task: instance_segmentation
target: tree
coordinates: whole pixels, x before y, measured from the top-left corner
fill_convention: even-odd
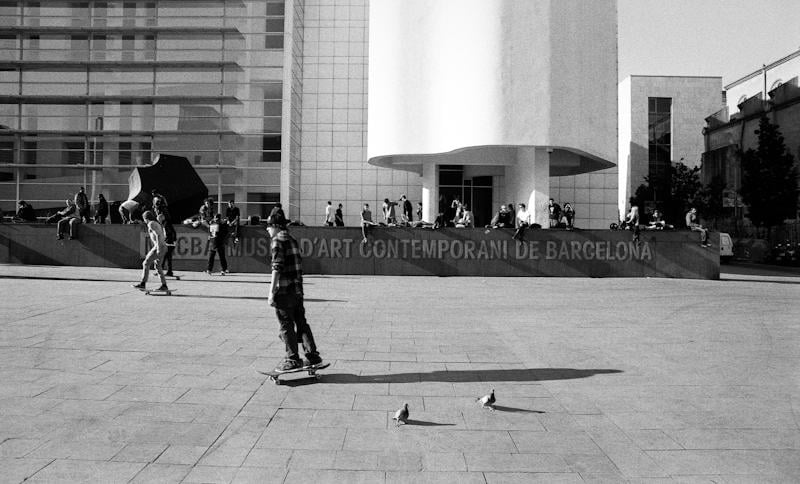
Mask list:
[[[798,173],[793,155],[788,151],[777,125],[770,122],[767,116],[762,116],[759,122],[759,128],[754,132],[759,136],[757,149],[749,149],[742,154],[742,185],[740,191],[744,203],[748,209],[748,216],[755,226],[767,228],[782,224],[784,219],[796,217],[798,196]]]
[[[701,212],[707,220],[716,221],[725,216],[725,208],[723,202],[724,192],[728,187],[720,175],[714,175],[711,180],[710,183],[704,186],[700,194],[701,202],[699,204]],[[716,227],[716,223],[712,223],[712,226]]]
[[[651,176],[645,177],[646,184],[639,185],[633,197],[641,207],[648,201],[654,201],[657,208],[662,211],[667,220],[676,221],[681,221],[690,207],[695,206],[702,213],[704,208],[703,187],[699,177],[700,167],[690,168],[682,162],[672,163],[666,176]]]

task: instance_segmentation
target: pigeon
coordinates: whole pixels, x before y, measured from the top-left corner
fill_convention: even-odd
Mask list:
[[[477,399],[475,400],[481,403],[482,408],[489,408],[494,411],[494,405],[496,401],[495,396],[494,390],[492,388],[491,393]]]
[[[396,422],[396,426],[399,426],[401,422],[406,425],[409,415],[408,403],[404,403],[402,407],[397,410],[393,418]]]

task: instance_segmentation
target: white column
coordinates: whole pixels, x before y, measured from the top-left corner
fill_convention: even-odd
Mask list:
[[[525,202],[531,215],[532,222],[540,224],[544,228],[549,228],[548,213],[546,207],[550,194],[550,182],[549,178],[550,156],[546,148],[525,148],[519,150],[516,165],[507,166],[506,173],[507,192],[514,202]]]
[[[422,197],[423,211],[422,216],[424,221],[431,222],[435,221],[438,210],[438,167],[434,162],[427,163],[423,162],[422,185]]]

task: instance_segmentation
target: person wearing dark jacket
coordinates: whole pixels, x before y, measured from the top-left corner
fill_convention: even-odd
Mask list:
[[[166,268],[166,276],[171,277],[175,277],[173,273],[173,254],[177,237],[177,234],[171,220],[171,216],[168,208],[162,198],[155,198],[154,208],[157,220],[162,226],[164,231],[166,250],[162,264],[162,268]]]
[[[105,220],[109,213],[109,207],[107,201],[102,193],[98,195],[98,202],[97,206],[95,210],[94,223],[97,224],[106,224]]]
[[[36,218],[35,213],[31,205],[24,201],[19,201],[18,206],[18,210],[16,214],[13,218],[13,223],[22,223],[35,222]]]
[[[221,270],[220,275],[228,274],[228,269],[225,251],[226,242],[229,232],[229,227],[227,223],[223,223],[221,215],[216,213],[209,227],[209,231],[210,249],[206,273],[210,275],[213,271],[215,257],[218,251],[220,260]]]
[[[77,214],[81,222],[86,223],[90,223],[90,216],[89,218],[90,208],[89,201],[85,191],[84,187],[80,187],[79,191],[75,194],[74,201],[77,208]]]

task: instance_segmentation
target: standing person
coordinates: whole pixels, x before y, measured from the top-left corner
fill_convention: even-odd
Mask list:
[[[630,211],[627,215],[625,219],[625,224],[629,229],[633,231],[633,241],[638,244],[640,239],[640,216],[638,204],[634,198],[630,198],[630,202],[631,206]]]
[[[163,258],[162,268],[167,268],[166,276],[170,277],[174,277],[173,270],[173,256],[177,235],[171,220],[171,215],[165,201],[161,197],[154,198],[154,208],[157,220],[163,227],[165,238],[166,252]]]
[[[95,208],[94,224],[106,224],[105,218],[109,215],[109,208],[108,203],[103,194],[101,192],[98,196],[98,202],[96,210]]]
[[[396,214],[395,207],[397,206],[397,202],[391,201],[385,197],[382,208],[384,216],[384,220],[387,225],[396,224]]]
[[[338,227],[343,227],[344,225],[343,216],[343,212],[342,210],[343,206],[340,202],[335,212],[335,225]]]
[[[423,221],[422,220],[423,207],[422,202],[418,202],[417,207],[417,218],[419,221]]]
[[[575,211],[569,202],[564,204],[564,208],[563,213],[566,220],[566,226],[568,230],[572,230],[574,227]]]
[[[698,220],[696,208],[692,207],[687,213],[685,217],[686,225],[689,230],[693,231],[700,232],[701,244],[699,244],[703,247],[711,247],[711,245],[708,241],[708,230],[700,224]]]
[[[360,214],[361,220],[361,226],[363,239],[362,244],[368,243],[368,236],[372,226],[376,225],[375,224],[372,219],[372,214],[368,203],[365,203],[362,210]]]
[[[231,230],[234,241],[234,245],[237,245],[239,241],[240,213],[240,209],[236,207],[233,199],[228,200],[228,206],[226,209],[226,217],[227,223]]]
[[[455,227],[458,228],[474,228],[474,219],[472,211],[469,208],[469,204],[462,204],[462,215],[460,219],[456,222]]]
[[[516,223],[517,229],[514,234],[512,238],[521,242],[524,242],[525,238],[525,233],[526,229],[530,226],[531,222],[530,213],[527,209],[525,203],[520,203],[518,210],[516,214]]]
[[[329,199],[325,208],[325,212],[324,225],[330,227],[334,226],[334,219],[333,212],[332,203]]]
[[[402,209],[405,219],[405,222],[409,224],[413,223],[413,205],[408,199],[405,194],[402,194],[400,200],[403,204]]]
[[[453,217],[447,221],[452,222],[452,226],[456,226],[455,225],[459,219],[460,220],[463,215],[463,206],[461,202],[457,196],[452,202],[450,206]]]
[[[90,222],[90,210],[89,201],[85,191],[84,187],[80,187],[78,192],[74,195],[74,201],[77,208],[77,214],[81,222],[88,223]]]
[[[163,227],[156,221],[156,217],[153,211],[144,211],[143,218],[147,226],[147,231],[153,246],[146,255],[142,264],[143,268],[140,282],[132,286],[136,288],[144,291],[149,275],[150,265],[152,264],[159,276],[162,285],[156,290],[161,291],[167,291],[168,287],[166,281],[161,265],[162,260],[166,250],[164,231]]]
[[[211,241],[207,267],[206,274],[212,275],[216,254],[218,251],[221,268],[220,276],[228,274],[225,250],[226,240],[228,236],[228,225],[222,222],[221,214],[215,214],[211,224],[209,226],[209,240]]]
[[[561,207],[555,202],[553,198],[549,198],[546,208],[548,213],[549,225],[550,228],[557,228],[559,221],[561,217]]]
[[[306,320],[304,305],[303,277],[301,252],[298,243],[287,231],[287,221],[283,214],[273,210],[266,222],[271,241],[271,276],[268,300],[269,305],[275,308],[278,321],[280,326],[279,335],[285,346],[285,358],[274,370],[280,372],[290,371],[305,366],[321,364],[322,360],[317,350],[312,331]],[[302,344],[306,361],[302,361],[299,356],[298,340]]]
[[[516,228],[518,226],[517,213],[515,206],[513,202],[509,202],[508,207],[508,211],[511,216],[511,220],[512,228]]]

